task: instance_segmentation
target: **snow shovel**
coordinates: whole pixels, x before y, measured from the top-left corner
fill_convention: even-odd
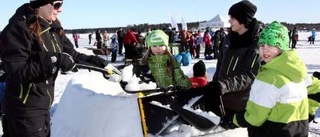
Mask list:
[[[109,78],[112,73],[113,72],[114,72],[119,75],[121,75],[121,72],[115,67],[113,67],[109,69],[102,68],[90,65],[84,64],[76,63],[76,66],[77,68],[88,69],[90,72],[91,70],[96,71],[102,73],[104,78],[109,79]]]
[[[191,96],[187,93],[181,98],[177,100],[173,97],[178,93],[176,92],[169,92],[155,95],[139,97],[138,100],[141,119],[144,136],[148,136],[148,134],[158,135],[162,136],[170,133],[170,129],[175,126],[179,126],[182,124],[192,125],[199,130],[204,131],[208,131],[218,126],[209,119],[198,114],[185,109],[182,107],[186,104],[192,108],[196,108],[202,105],[202,97],[199,98],[192,103],[189,103],[190,100],[196,96],[191,95]],[[157,105],[151,102],[158,102],[162,105]],[[166,105],[170,105],[169,108],[162,107]]]

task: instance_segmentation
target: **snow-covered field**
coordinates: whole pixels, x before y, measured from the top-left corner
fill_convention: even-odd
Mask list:
[[[66,75],[59,75],[56,81],[55,96],[51,111],[52,117],[52,137],[135,137],[139,137],[143,136],[140,123],[140,119],[137,101],[137,95],[127,94],[123,92],[119,84],[115,82],[111,82],[103,78],[100,73],[81,69],[75,73],[71,72]],[[306,41],[311,32],[300,32],[300,40],[297,46],[297,50],[300,56],[305,62],[307,66],[309,75],[310,74],[315,71],[320,71],[320,41],[316,41],[315,45],[310,45]],[[175,132],[169,135],[171,137],[192,136],[196,136],[203,133],[190,126],[182,126],[180,132]],[[215,137],[234,136],[240,137],[247,136],[246,129],[242,128],[237,129],[210,135]],[[92,51],[87,49],[86,47],[94,47],[88,44],[88,34],[81,34],[80,37],[78,51],[89,55],[93,55]],[[215,71],[217,60],[204,60],[203,55],[199,58],[205,62],[208,74],[208,80],[210,81]],[[188,76],[192,76],[192,65],[200,59],[193,59],[192,63],[188,66],[183,66],[182,69]],[[115,66],[122,64],[123,56],[118,56],[116,63],[112,63]],[[319,133],[320,129],[319,125],[315,124],[310,124],[311,127]],[[320,111],[316,114],[320,117]],[[70,34],[68,37],[73,41]],[[320,123],[320,118],[317,119]]]

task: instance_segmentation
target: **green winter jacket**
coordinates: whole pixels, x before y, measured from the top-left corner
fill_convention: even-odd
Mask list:
[[[317,110],[320,106],[320,80],[317,78],[312,76],[312,83],[311,85],[307,87],[308,92],[309,104],[309,114],[313,116],[313,114],[314,116]]]
[[[259,71],[252,86],[246,108],[246,112],[236,115],[232,121],[237,125],[243,127],[250,127],[254,126],[254,128],[249,128],[251,136],[260,136],[258,137],[267,136],[280,136],[284,137],[297,136],[308,136],[308,103],[307,86],[312,83],[307,78],[307,70],[306,66],[301,59],[298,58],[298,53],[294,50],[289,51],[285,51],[280,55],[259,68]]]
[[[157,56],[151,55],[148,59],[148,66],[150,70],[152,75],[154,78],[156,82],[158,87],[164,87],[172,85],[176,85],[183,86],[190,88],[191,87],[191,83],[189,79],[183,72],[180,68],[180,65],[174,59],[174,66],[173,75],[171,76],[168,74],[167,69],[167,63],[169,59],[169,56],[167,55],[155,55]]]

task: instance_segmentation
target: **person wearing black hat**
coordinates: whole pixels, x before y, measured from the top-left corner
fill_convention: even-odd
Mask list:
[[[90,56],[79,53],[75,50],[73,45],[64,33],[63,29],[57,17],[62,10],[63,0],[30,0],[30,3],[26,3],[19,7],[9,21],[9,23],[3,30],[0,36],[1,41],[0,44],[1,58],[6,76],[5,81],[6,85],[4,93],[2,109],[4,114],[2,118],[2,123],[4,136],[9,137],[46,137],[50,136],[50,110],[54,97],[54,86],[59,70],[64,71],[72,70],[75,66],[75,61],[84,62],[102,68],[107,65],[104,59],[97,56]]]
[[[260,28],[257,20],[254,16],[257,10],[257,8],[254,4],[247,0],[243,0],[239,2],[234,4],[230,8],[228,13],[230,18],[229,22],[231,26],[230,34],[224,40],[223,45],[223,55],[219,56],[215,74],[214,73],[213,79],[210,83],[217,93],[218,96],[221,96],[222,100],[220,105],[224,107],[224,112],[220,112],[224,114],[222,119],[226,119],[227,121],[222,120],[223,123],[220,125],[226,125],[225,123],[229,122],[229,117],[236,113],[244,110],[246,105],[250,89],[256,75],[257,75],[261,60],[256,52],[257,47],[258,35]],[[226,126],[224,127],[228,129],[230,127]]]

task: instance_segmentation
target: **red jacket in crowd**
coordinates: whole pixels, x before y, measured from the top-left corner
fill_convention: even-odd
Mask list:
[[[133,31],[131,29],[130,31],[126,33],[124,37],[123,42],[125,45],[130,45],[134,43],[138,43],[138,40],[137,40],[135,35]]]

